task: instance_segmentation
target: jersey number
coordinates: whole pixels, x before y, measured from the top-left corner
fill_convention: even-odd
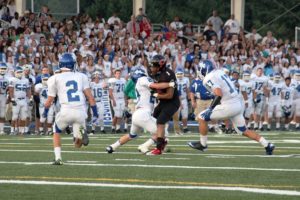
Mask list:
[[[232,93],[234,92],[234,90],[228,81],[228,76],[226,75],[224,75],[220,77],[225,81],[225,82],[229,88],[229,92]]]
[[[77,93],[78,89],[78,85],[76,81],[72,80],[73,81],[69,81],[66,83],[66,87],[70,87],[69,88],[67,92],[68,103],[69,102],[73,102],[80,101],[80,99],[79,95],[74,95],[74,93]]]
[[[95,88],[93,89],[94,93],[94,97],[99,98],[103,97],[102,96],[102,89],[100,88]]]
[[[290,98],[290,92],[286,92],[284,98],[285,100],[289,100]]]

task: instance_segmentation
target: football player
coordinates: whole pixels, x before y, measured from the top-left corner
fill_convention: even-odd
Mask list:
[[[179,93],[181,105],[178,111],[174,114],[173,119],[175,131],[177,134],[181,134],[181,133],[178,121],[179,121],[179,116],[181,115],[183,127],[183,133],[190,133],[190,132],[187,126],[188,116],[188,101],[189,87],[190,83],[188,78],[186,77],[184,77],[184,71],[182,68],[178,68],[175,73],[177,80],[177,84],[178,82],[177,88]]]
[[[254,128],[255,130],[262,129],[263,127],[262,119],[263,119],[265,111],[265,98],[267,91],[268,79],[267,77],[263,75],[263,69],[260,67],[256,69],[256,74],[252,74],[253,76],[253,81],[255,84],[255,88],[253,92],[254,112],[254,113],[253,117],[255,122],[254,124]]]
[[[283,116],[285,119],[285,125],[284,127],[288,132],[289,128],[289,123],[291,122],[293,114],[293,101],[295,90],[295,88],[291,86],[291,79],[290,77],[286,77],[285,79],[285,83],[282,90],[282,99],[281,104],[283,115]]]
[[[190,142],[188,144],[190,147],[201,151],[206,151],[208,146],[207,145],[207,137],[208,129],[207,122],[213,120],[217,120],[230,119],[237,133],[241,133],[245,136],[258,142],[264,147],[267,155],[272,155],[275,146],[264,138],[255,132],[251,130],[247,129],[244,117],[243,118],[244,107],[243,103],[239,97],[233,83],[223,70],[214,69],[213,65],[206,64],[201,67],[200,71],[203,78],[203,83],[208,90],[212,92],[215,96],[209,108],[199,114],[199,123],[200,141]]]
[[[92,75],[92,80],[91,84],[90,84],[93,96],[96,102],[98,113],[99,118],[98,119],[96,123],[92,124],[92,127],[91,134],[94,134],[95,132],[96,124],[99,124],[101,133],[105,133],[104,126],[104,105],[102,101],[104,89],[108,88],[107,87],[106,83],[104,81],[100,81],[101,78],[103,78],[100,71],[95,71]]]
[[[268,121],[267,130],[270,131],[271,129],[271,125],[273,116],[275,116],[276,120],[276,130],[279,130],[280,128],[280,120],[282,111],[281,104],[280,106],[281,101],[283,85],[281,82],[281,77],[279,73],[275,73],[273,79],[274,79],[269,85],[268,83],[268,88],[267,101],[266,101],[268,105]]]
[[[108,84],[109,82],[109,96],[113,107],[114,115],[112,123],[112,133],[121,133],[120,126],[121,128],[121,123],[124,111],[127,104],[125,100],[124,87],[125,89],[126,80],[123,78],[121,78],[121,72],[118,68],[114,72],[114,78],[109,79]],[[123,128],[127,129],[127,126]]]
[[[93,112],[93,123],[98,117],[97,107],[91,92],[88,80],[88,77],[84,74],[79,72],[75,72],[74,70],[76,62],[70,53],[64,53],[59,60],[59,66],[62,72],[49,78],[48,83],[48,98],[45,104],[45,109],[42,115],[46,117],[53,102],[56,95],[61,106],[60,112],[57,115],[53,127],[53,139],[55,159],[53,165],[63,165],[61,154],[61,141],[60,134],[67,126],[72,125],[73,127],[74,144],[76,148],[80,148],[82,145],[87,146],[89,142],[88,136],[85,130],[85,122],[87,117],[86,98],[90,105]]]
[[[21,67],[17,67],[15,71],[15,77],[10,78],[9,89],[9,94],[12,105],[12,125],[11,134],[17,134],[17,123],[19,126],[19,132],[23,135],[25,132],[25,126],[26,120],[28,116],[28,102],[31,97],[31,88],[28,79],[24,78],[23,70]]]
[[[4,131],[5,113],[6,107],[7,95],[7,91],[9,83],[9,81],[7,77],[6,78],[7,69],[7,65],[4,63],[0,63],[0,135],[4,135],[5,134]]]
[[[155,101],[155,97],[152,94],[151,89],[164,89],[170,87],[175,87],[175,82],[169,83],[153,83],[152,79],[147,76],[145,71],[141,68],[136,68],[131,74],[131,78],[136,84],[136,92],[137,100],[136,109],[132,116],[132,125],[130,131],[130,133],[123,136],[117,141],[106,148],[107,153],[113,153],[117,148],[138,136],[137,134],[140,129],[144,129],[152,134],[152,138],[147,141],[142,145],[139,146],[139,150],[143,153],[149,152],[149,147],[154,144],[157,138],[155,134],[156,134],[157,130],[156,119],[151,115],[153,111]]]
[[[295,111],[294,114],[294,118],[295,126],[296,130],[300,130],[300,70],[296,70],[293,77],[291,85],[295,88],[295,90],[294,103],[293,101]]]
[[[44,109],[45,109],[44,105],[48,97],[48,87],[47,82],[50,76],[49,74],[45,74],[41,76],[42,82],[43,83],[37,83],[39,84],[35,85],[35,94],[38,95],[40,100],[39,105],[39,113],[44,113]],[[52,104],[49,109],[47,117],[41,116],[40,119],[41,126],[39,128],[39,133],[40,135],[44,135],[44,123],[46,123],[47,131],[47,135],[51,135],[52,133],[52,125],[54,117],[54,104]]]

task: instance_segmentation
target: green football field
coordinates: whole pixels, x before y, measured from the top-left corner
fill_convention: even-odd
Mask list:
[[[40,137],[34,136],[25,137],[15,136],[0,136],[0,199],[47,199],[68,199],[72,200],[79,199],[156,199],[170,200],[179,199],[223,200],[260,199],[265,200],[300,199],[300,133],[292,132],[269,132],[262,134],[268,139],[275,143],[276,147],[274,156],[266,156],[263,148],[258,144],[238,135],[221,135],[213,134],[209,135],[209,146],[208,151],[204,153],[192,149],[187,146],[188,141],[200,139],[196,133],[178,137],[170,136],[169,151],[161,156],[149,156],[143,155],[137,151],[137,146],[147,139],[149,135],[144,135],[120,148],[113,154],[105,153],[105,147],[115,141],[121,135],[95,135],[90,137],[90,145],[81,149],[74,149],[71,136],[63,136],[62,154],[64,166],[53,166],[49,163],[54,159],[51,136]]]

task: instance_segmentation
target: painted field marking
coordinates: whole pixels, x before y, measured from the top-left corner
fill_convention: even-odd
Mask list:
[[[166,157],[162,157],[159,159],[166,160],[190,160],[190,158],[170,158]]]
[[[174,165],[150,165],[144,164],[146,165],[136,164],[120,164],[100,163],[64,163],[64,165],[75,166],[82,166],[103,167],[130,167],[151,168],[158,168],[187,169],[203,169],[208,170],[206,169],[215,170],[231,170],[252,171],[272,171],[291,172],[300,172],[300,169],[293,169],[273,168],[257,168],[237,167],[223,167],[203,166],[194,166]],[[10,161],[0,161],[0,164],[11,164],[32,165],[49,165],[52,163],[48,162],[30,162]]]
[[[230,154],[210,154],[198,152],[196,153],[167,153],[164,155],[169,155],[188,156],[207,156],[212,155],[223,156],[245,157],[262,158],[297,158],[300,154],[296,154],[276,155],[271,155],[273,156],[267,155],[250,155]],[[20,152],[24,153],[28,152],[43,153],[53,153],[53,151],[51,150],[38,150],[14,149],[0,149],[0,152]],[[107,154],[107,152],[101,151],[102,152],[94,151],[68,151],[64,150],[66,151],[62,151],[62,153],[66,153],[85,154]],[[132,155],[142,155],[141,153],[137,152],[114,152],[114,154],[118,154],[127,155],[125,154]]]
[[[138,159],[114,159],[117,161],[144,161],[146,160]]]
[[[97,163],[97,161],[77,161],[73,160],[69,160],[65,162],[72,163]]]
[[[35,181],[13,180],[0,180],[0,184],[21,184],[26,185],[24,184],[31,185],[45,185],[68,186],[76,186],[97,187],[101,187],[124,188],[132,188],[137,189],[135,188],[148,189],[174,189],[197,190],[210,190],[233,191],[237,191],[255,193],[268,194],[279,195],[296,196],[300,196],[300,192],[298,191],[285,190],[263,189],[255,188],[233,187],[222,187],[200,186],[178,186],[156,185],[148,185],[126,184],[119,184],[97,183],[89,183],[71,182],[67,182],[45,181]]]

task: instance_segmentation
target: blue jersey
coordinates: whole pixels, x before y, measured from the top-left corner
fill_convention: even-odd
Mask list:
[[[199,79],[194,79],[196,80],[193,80],[190,87],[190,91],[194,94],[197,99],[205,100],[209,100],[213,98],[213,95],[207,90],[203,84],[203,81]]]

